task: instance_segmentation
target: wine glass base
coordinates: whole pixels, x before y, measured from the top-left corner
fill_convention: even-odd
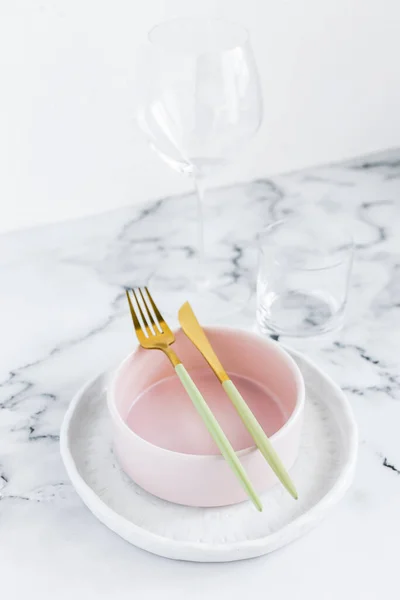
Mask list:
[[[194,282],[187,274],[181,275],[161,269],[153,273],[148,282],[149,289],[163,316],[174,325],[178,318],[178,312],[183,303],[188,300],[201,324],[214,324],[226,322],[229,317],[240,312],[247,306],[252,293],[249,284],[236,281],[229,277],[222,277],[217,280],[199,281]]]

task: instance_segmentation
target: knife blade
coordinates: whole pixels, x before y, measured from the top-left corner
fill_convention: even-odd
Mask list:
[[[185,302],[181,307],[178,314],[179,322],[185,334],[199,350],[215,373],[221,383],[230,379],[213,349],[205,333],[197,319],[189,302]]]

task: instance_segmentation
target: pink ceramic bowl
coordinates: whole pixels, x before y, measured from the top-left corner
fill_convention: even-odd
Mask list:
[[[123,469],[137,484],[154,495],[169,501],[190,506],[205,507],[235,504],[247,499],[246,494],[218,450],[174,372],[173,367],[161,351],[138,349],[124,360],[116,372],[109,388],[108,403],[113,425],[114,450]],[[271,440],[287,468],[291,468],[298,454],[304,406],[304,382],[299,369],[293,360],[277,343],[252,333],[230,328],[204,328],[222,363]],[[257,491],[261,492],[278,483],[276,477],[258,450],[218,381],[202,356],[180,329],[177,333],[174,348],[193,378],[230,440]]]

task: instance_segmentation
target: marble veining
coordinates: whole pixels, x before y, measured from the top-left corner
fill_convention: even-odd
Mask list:
[[[95,598],[109,598],[113,574],[117,573],[119,598],[128,598],[133,589],[154,590],[167,583],[175,586],[175,576],[183,577],[183,590],[190,590],[194,579],[201,583],[199,590],[210,595],[213,589],[206,575],[216,574],[210,565],[201,566],[203,577],[191,567],[173,566],[167,572],[161,561],[127,545],[96,522],[75,494],[63,469],[58,450],[60,424],[71,397],[85,381],[118,361],[134,344],[122,286],[145,281],[158,260],[194,261],[196,208],[193,196],[164,197],[162,200],[89,218],[1,236],[0,241],[0,329],[2,336],[0,359],[0,558],[3,585],[10,598],[33,597],[52,598],[60,576],[66,581],[59,597],[66,598],[78,588],[91,590]],[[262,225],[288,214],[320,211],[353,230],[357,249],[345,327],[340,333],[319,341],[291,343],[320,365],[346,392],[352,404],[360,430],[360,456],[355,483],[334,517],[316,532],[270,559],[274,561],[274,573],[265,574],[262,560],[236,570],[220,570],[219,583],[239,590],[247,568],[259,582],[267,581],[276,599],[293,592],[292,582],[275,579],[284,569],[288,559],[302,563],[302,572],[310,567],[303,553],[316,560],[324,552],[327,562],[310,585],[309,598],[334,598],[341,592],[339,581],[332,584],[331,595],[322,595],[324,577],[329,577],[329,560],[345,573],[348,591],[354,589],[367,600],[379,597],[397,598],[396,558],[400,527],[398,508],[400,504],[400,445],[398,431],[400,416],[400,150],[392,150],[372,156],[215,190],[208,194],[206,213],[206,240],[211,269],[247,286],[254,286],[255,238]],[[254,326],[254,298],[233,322],[246,327]],[[155,564],[160,570],[159,582],[149,579]],[[134,578],[127,565],[137,564]],[[66,575],[71,569],[76,574],[70,581]],[[18,577],[22,569],[28,577]]]

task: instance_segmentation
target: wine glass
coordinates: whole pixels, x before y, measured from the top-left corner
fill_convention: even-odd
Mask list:
[[[213,277],[213,262],[206,257],[203,229],[203,201],[208,177],[222,168],[259,129],[262,118],[262,102],[257,71],[247,31],[241,26],[222,19],[203,19],[181,18],[159,24],[150,31],[145,51],[140,87],[142,94],[138,109],[138,123],[146,135],[152,149],[172,168],[193,178],[197,199],[197,212],[198,246],[195,255],[179,264],[175,261],[166,261],[152,274],[149,284],[156,297],[162,298],[163,308],[166,312],[175,312],[179,298],[190,301],[200,317],[225,315],[241,309],[249,298],[251,290],[233,277]]]

